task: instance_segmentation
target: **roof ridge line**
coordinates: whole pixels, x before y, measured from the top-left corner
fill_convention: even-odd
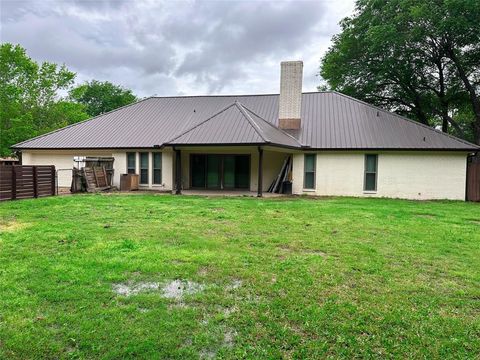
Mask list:
[[[244,108],[243,104],[242,104],[236,100],[234,103],[240,111],[257,133],[262,139],[264,141],[268,143],[272,142],[266,137],[266,136],[262,134],[262,130],[260,128],[245,110],[247,108]]]
[[[247,107],[242,104],[243,107],[248,111],[260,119],[271,127],[294,140],[298,143],[300,147],[304,147],[303,146],[299,141],[298,139],[297,139],[292,135],[288,133],[282,129],[276,126],[269,122],[253,111]]]
[[[210,120],[214,117],[222,113],[231,107],[235,105],[235,103],[232,103],[206,119],[191,127],[178,134],[178,135],[163,143],[163,145],[167,145],[171,142],[202,125]]]
[[[151,96],[151,98],[159,99],[174,98],[187,98],[210,97],[245,97],[268,96],[279,96],[279,93],[262,93],[260,94],[227,94],[223,95],[221,94],[199,95],[182,95],[160,96]],[[312,91],[302,92],[302,94],[310,94],[325,93],[329,93],[336,92],[332,90],[328,90],[326,91]]]
[[[394,112],[383,109],[375,105],[367,103],[367,102],[342,93],[334,90],[330,93],[334,93],[370,107],[392,115],[401,119],[430,130],[434,132],[448,137],[452,139],[463,143],[467,145],[473,146],[478,148],[479,146],[462,139],[455,136],[438,130],[430,126],[421,123],[417,121],[413,120],[401,115]]]
[[[10,148],[14,148],[18,147],[18,146],[29,142],[43,137],[75,126],[84,123],[88,122],[100,117],[120,110],[140,103],[149,99],[153,99],[155,97],[147,97],[137,101],[120,107],[101,114],[95,116],[63,127],[34,137],[15,144],[11,146],[10,147]]]

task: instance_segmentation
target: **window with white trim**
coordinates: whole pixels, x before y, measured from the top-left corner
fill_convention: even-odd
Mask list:
[[[162,153],[158,152],[154,152],[153,154],[152,152],[153,160],[153,174],[152,183],[158,185],[158,184],[162,184]]]
[[[140,155],[140,184],[144,185],[148,184],[149,172],[149,153],[147,152],[141,152]]]
[[[365,154],[365,170],[364,187],[364,191],[377,191],[377,171],[378,155],[374,154]]]
[[[316,155],[314,154],[305,154],[304,157],[304,189],[315,189],[315,180],[316,160]]]
[[[127,173],[130,174],[135,174],[136,172],[136,153],[132,152],[128,152],[127,155]]]

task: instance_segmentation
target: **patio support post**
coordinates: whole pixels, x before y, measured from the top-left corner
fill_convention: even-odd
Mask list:
[[[258,150],[259,157],[258,164],[258,190],[257,197],[262,197],[263,195],[263,147],[262,149],[259,145]]]
[[[178,195],[182,194],[181,193],[182,181],[182,176],[181,157],[181,150],[175,149],[176,161],[175,160],[176,173],[175,177],[176,183],[176,190],[175,194]]]

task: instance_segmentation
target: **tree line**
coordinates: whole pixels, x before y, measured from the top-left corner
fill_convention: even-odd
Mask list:
[[[12,154],[10,147],[17,143],[112,110],[137,101],[137,97],[130,90],[111,83],[94,80],[75,86],[74,83],[76,75],[65,66],[47,62],[38,63],[28,56],[25,49],[18,45],[3,43],[0,48],[0,156],[7,156]]]
[[[341,20],[341,32],[332,38],[333,44],[321,61],[320,74],[324,82],[318,89],[333,89],[414,119],[426,125],[432,126],[480,145],[480,0],[357,0],[354,15]]]

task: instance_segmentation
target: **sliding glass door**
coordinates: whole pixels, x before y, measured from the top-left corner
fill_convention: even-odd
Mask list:
[[[191,187],[199,189],[248,189],[250,177],[250,155],[234,155],[212,154],[192,154],[190,158],[190,169]]]
[[[205,156],[201,155],[191,155],[190,160],[190,168],[191,188],[206,188],[206,160]]]
[[[233,155],[225,155],[223,158],[223,187],[225,188],[232,189],[236,187],[235,180],[235,156]]]
[[[250,185],[250,156],[241,155],[235,158],[235,188],[244,189],[248,189]]]
[[[207,189],[217,189],[221,187],[221,158],[217,155],[206,155],[207,178]]]

